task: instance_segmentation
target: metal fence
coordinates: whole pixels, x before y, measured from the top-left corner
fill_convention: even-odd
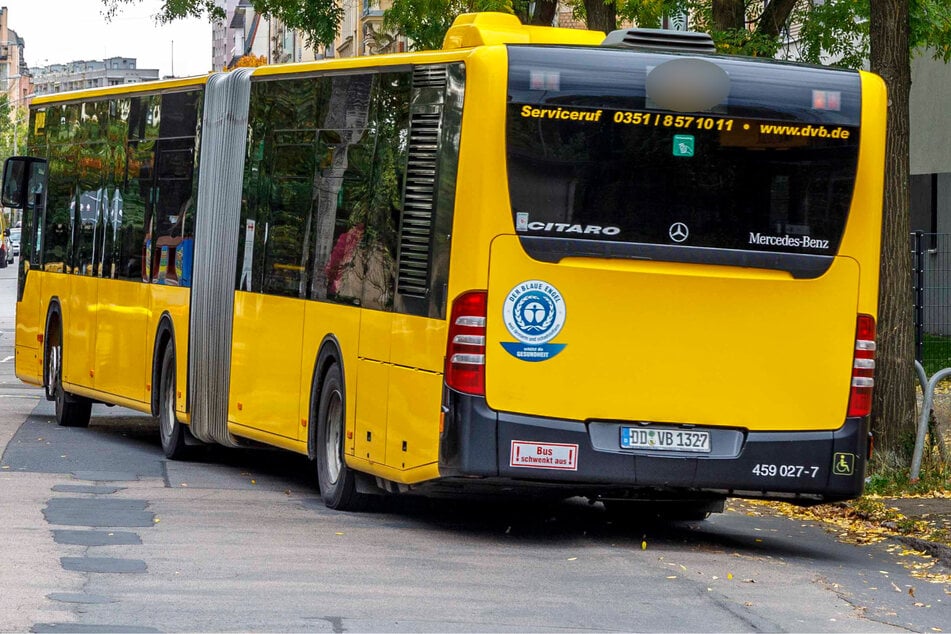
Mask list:
[[[914,298],[915,356],[930,377],[940,369],[951,367],[951,234],[914,232],[911,236]]]

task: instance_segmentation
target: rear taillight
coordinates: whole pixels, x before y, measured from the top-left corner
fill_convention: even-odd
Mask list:
[[[445,381],[450,388],[469,394],[485,395],[485,356],[487,291],[470,291],[457,297],[452,306],[449,328],[445,370]]]
[[[873,389],[874,385],[875,355],[876,346],[875,339],[875,321],[873,317],[868,315],[858,315],[855,342],[855,346],[848,413],[848,417],[863,417],[869,415],[871,410]]]

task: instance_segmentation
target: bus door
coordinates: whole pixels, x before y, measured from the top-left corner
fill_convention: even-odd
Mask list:
[[[8,161],[4,171],[3,194],[3,205],[21,210],[21,237],[17,287],[17,326],[15,336],[15,372],[18,378],[29,383],[38,384],[42,382],[43,362],[39,338],[43,333],[40,312],[40,295],[36,274],[30,275],[30,270],[38,271],[42,269],[41,242],[46,202],[48,164],[45,160],[17,157]]]
[[[72,252],[68,266],[68,293],[60,299],[65,305],[63,382],[95,388],[96,380],[96,348],[97,326],[100,304],[98,270],[102,255],[96,253],[95,239],[102,214],[102,190],[99,172],[79,173],[79,184],[70,203],[70,212],[72,223]]]

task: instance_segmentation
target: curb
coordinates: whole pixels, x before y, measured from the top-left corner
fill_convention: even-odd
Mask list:
[[[951,547],[946,545],[918,538],[905,536],[893,536],[897,541],[917,550],[924,552],[931,556],[941,565],[951,571]]]

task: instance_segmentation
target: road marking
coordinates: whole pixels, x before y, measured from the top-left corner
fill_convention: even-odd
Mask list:
[[[5,363],[9,361],[15,357],[13,356],[7,356],[1,361],[0,362]]]

